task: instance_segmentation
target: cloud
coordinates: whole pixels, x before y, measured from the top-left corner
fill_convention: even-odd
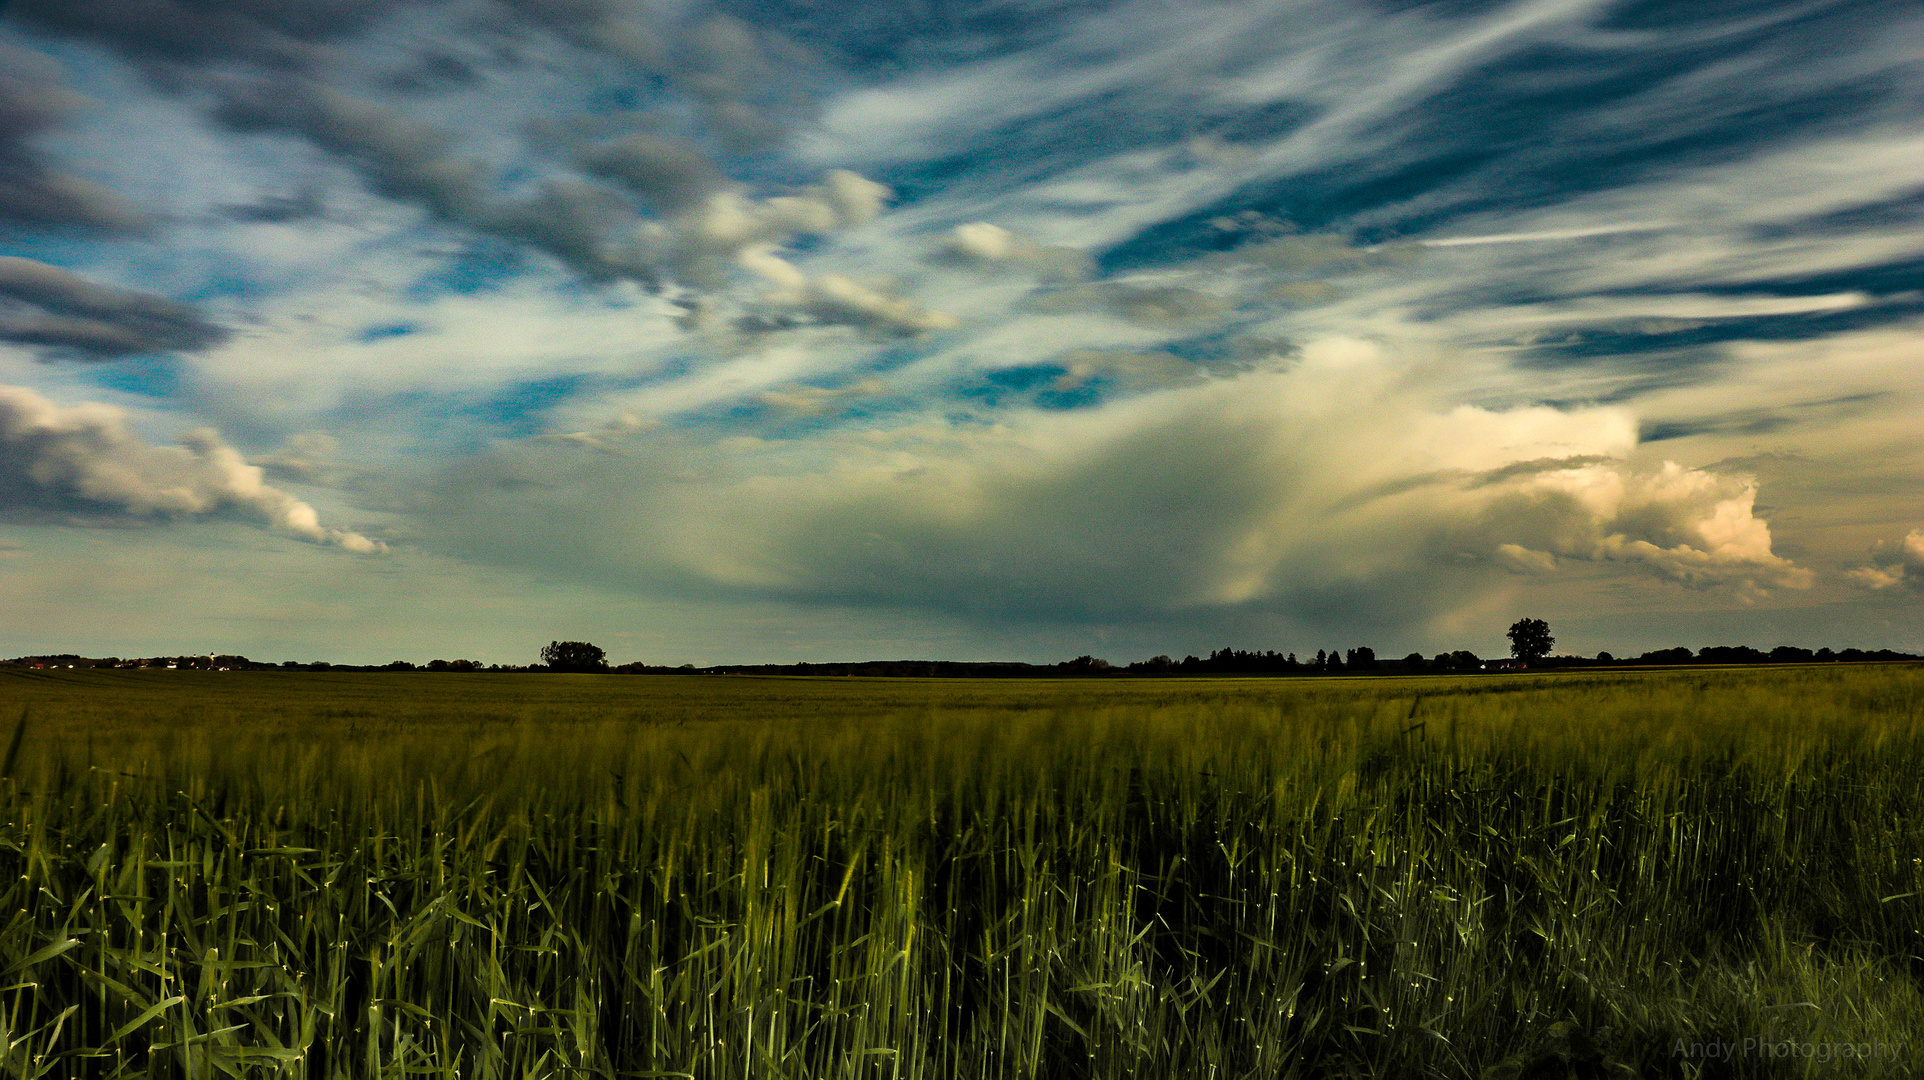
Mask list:
[[[953,328],[959,324],[954,317],[943,312],[928,310],[909,300],[891,296],[840,274],[824,273],[808,281],[799,293],[779,295],[775,302],[792,302],[824,324],[836,324],[908,335]]]
[[[98,0],[80,6],[30,2],[20,12],[31,26],[105,43],[145,67],[158,86],[211,106],[212,117],[241,133],[292,133],[330,153],[382,196],[423,208],[443,222],[533,246],[589,280],[715,291],[725,288],[746,249],[832,233],[876,216],[887,189],[841,169],[796,193],[755,198],[748,185],[730,180],[693,138],[636,134],[571,148],[565,119],[537,124],[548,136],[520,139],[484,122],[489,145],[474,147],[449,124],[427,121],[417,101],[405,113],[377,95],[395,76],[368,74],[386,61],[357,59],[348,42],[367,45],[378,56],[400,52],[401,72],[450,69],[450,55],[436,40],[484,34],[501,46],[488,65],[511,65],[512,44],[534,50],[559,71],[604,64],[583,48],[665,78],[700,113],[699,127],[731,153],[767,154],[808,104],[791,73],[811,62],[805,52],[775,34],[721,14],[678,21],[624,0],[482,4],[465,15],[387,0],[339,0],[287,9],[241,0],[199,2]],[[947,323],[845,276],[815,282],[798,305],[819,319],[891,333]],[[463,61],[457,78],[437,83],[468,95],[512,96],[492,74]],[[552,114],[591,106],[523,100],[509,107]],[[557,163],[522,152],[545,141],[565,159]]]
[[[716,135],[731,154],[765,154],[777,148],[797,119],[808,114],[814,104],[795,75],[812,65],[812,57],[793,42],[767,28],[754,26],[727,14],[711,14],[678,23],[634,0],[525,0],[507,7],[513,14],[542,25],[572,41],[672,83],[692,101],[706,127]]]
[[[661,216],[675,216],[698,210],[713,194],[731,185],[709,157],[690,142],[656,135],[640,134],[584,149],[578,156],[584,170],[620,183]]]
[[[192,67],[222,60],[243,60],[283,68],[308,64],[316,57],[315,43],[365,28],[393,7],[393,0],[319,0],[295,5],[267,4],[246,0],[19,0],[12,6],[15,17],[49,31],[98,40],[148,63],[163,67]]]
[[[291,482],[334,487],[340,486],[349,470],[338,462],[339,441],[325,432],[309,431],[293,435],[278,449],[267,455],[255,458],[254,464],[262,469],[266,475]]]
[[[217,118],[240,131],[295,131],[354,165],[375,191],[391,198],[419,203],[442,219],[478,227],[486,226],[493,215],[487,204],[493,171],[480,159],[458,153],[453,132],[409,119],[391,108],[349,95],[310,80],[286,77],[271,79],[227,79],[215,84],[220,93]]]
[[[1301,364],[1286,371],[1252,371],[1067,412],[1001,410],[990,424],[936,418],[839,427],[807,440],[733,439],[706,445],[685,435],[644,439],[626,456],[580,459],[529,446],[457,468],[422,514],[438,534],[469,551],[563,567],[599,580],[815,603],[869,605],[1014,618],[1160,618],[1230,609],[1312,614],[1343,598],[1383,623],[1417,624],[1460,596],[1497,587],[1508,573],[1631,572],[1742,597],[1808,584],[1808,573],[1775,554],[1749,479],[1676,464],[1634,466],[1635,418],[1616,409],[1432,407],[1394,366],[1358,343],[1322,342],[1306,347]]]
[[[1158,285],[1110,281],[1079,285],[1035,293],[1028,301],[1028,309],[1041,313],[1064,313],[1096,309],[1107,310],[1137,325],[1155,329],[1176,330],[1198,329],[1216,322],[1231,311],[1231,303],[1220,297],[1181,285]]]
[[[659,422],[637,417],[631,414],[622,414],[590,430],[552,433],[531,437],[530,444],[551,443],[571,445],[612,454],[623,453],[629,438],[638,433],[654,429]],[[764,402],[775,407],[784,407],[784,402],[778,399]]]
[[[569,286],[570,276],[557,268],[518,275],[494,288],[471,291],[446,290],[412,297],[401,292],[412,278],[436,265],[412,253],[390,260],[375,252],[362,256],[361,272],[394,286],[371,288],[356,279],[282,291],[254,303],[247,326],[224,345],[191,356],[195,414],[227,431],[244,432],[268,445],[302,431],[327,430],[354,446],[353,460],[373,466],[380,451],[406,439],[435,454],[446,444],[529,432],[547,426],[534,418],[579,397],[595,405],[588,414],[561,422],[593,428],[615,411],[594,390],[658,381],[663,368],[687,354],[684,336],[673,327],[674,305],[631,284],[587,290]]]
[[[1124,393],[1195,382],[1204,376],[1195,364],[1169,353],[1139,353],[1115,350],[1075,349],[1055,359],[1055,363],[1063,368],[1063,373],[1049,385],[1053,391],[1068,391],[1082,387],[1094,380],[1101,380],[1117,391]]]
[[[764,5],[741,19],[654,0],[83,0],[14,0],[18,41],[82,38],[49,48],[102,103],[74,113],[44,67],[36,119],[0,125],[41,170],[82,169],[167,221],[163,246],[64,230],[25,235],[20,253],[163,296],[206,298],[208,315],[4,293],[11,337],[102,357],[220,321],[247,332],[158,366],[48,367],[11,348],[0,359],[59,401],[84,400],[86,379],[165,399],[275,452],[250,460],[271,483],[342,482],[324,428],[380,469],[354,476],[355,491],[390,483],[424,542],[591,583],[794,606],[796,624],[847,608],[981,616],[1003,627],[1131,618],[1166,635],[1278,613],[1306,626],[1358,618],[1415,627],[1529,595],[1675,615],[1811,584],[1804,567],[1853,567],[1920,476],[1911,381],[1917,328],[1916,37],[1891,10],[1773,0],[1742,16],[1564,0],[1481,4],[1108,4],[900,15],[915,31],[879,40],[869,15]],[[1857,582],[1903,574],[1885,547]],[[455,459],[439,489],[405,477]]]
[[[56,353],[98,359],[149,352],[206,349],[228,340],[228,331],[206,320],[198,310],[154,295],[99,285],[62,269],[30,259],[0,255],[0,340],[48,348]]]
[[[114,194],[93,183],[55,169],[32,141],[76,111],[82,99],[61,85],[56,69],[43,59],[0,42],[0,220],[29,225],[73,225],[125,230],[138,224],[138,216]]]
[[[696,22],[684,33],[677,74],[679,83],[700,103],[704,117],[733,153],[767,152],[786,134],[785,115],[805,110],[809,102],[788,76],[802,58],[798,50],[783,40],[727,15],[716,14]]]
[[[931,311],[841,274],[825,273],[811,277],[780,257],[770,245],[760,245],[739,253],[739,265],[760,275],[776,288],[760,297],[761,304],[780,312],[790,310],[806,314],[819,325],[841,325],[899,335],[912,335],[956,327],[957,321],[946,313]],[[751,315],[738,325],[748,329],[781,329],[791,324],[780,314],[773,318]]]
[[[405,118],[387,107],[320,87],[285,83],[244,85],[230,92],[222,115],[240,128],[296,130],[355,164],[379,194],[419,204],[441,219],[501,237],[531,243],[591,281],[633,280],[656,290],[666,281],[697,290],[722,291],[736,271],[746,270],[781,287],[761,302],[806,313],[815,321],[897,334],[948,328],[954,320],[835,273],[809,278],[779,254],[782,247],[804,237],[825,237],[875,220],[890,197],[888,188],[847,170],[829,170],[820,181],[789,194],[758,198],[726,178],[688,143],[636,136],[582,152],[581,166],[626,188],[656,212],[643,217],[628,196],[608,185],[568,175],[546,177],[533,195],[513,200],[495,196],[494,170],[478,158],[458,152],[451,132]]]
[[[1326,305],[1347,294],[1336,281],[1395,268],[1408,262],[1414,249],[1398,246],[1363,248],[1340,237],[1319,234],[1258,238],[1226,250],[1206,252],[1152,269],[1090,281],[1077,280],[1081,275],[1044,276],[1040,287],[1019,298],[1016,309],[1041,314],[1099,313],[1111,315],[1158,336],[1196,339],[1236,332],[1269,322],[1263,334],[1273,340],[1288,336],[1276,317],[1286,312]],[[1038,250],[1045,265],[1069,249],[1041,249],[998,227],[965,226],[949,236],[943,259],[992,267],[1020,267],[1022,259]],[[1365,316],[1400,334],[1408,327],[1387,325],[1379,310]],[[1365,302],[1376,302],[1382,292],[1364,296]],[[1365,282],[1380,287],[1382,278]]]
[[[723,258],[774,286],[759,298],[760,306],[803,313],[820,325],[841,325],[893,335],[915,335],[958,326],[954,316],[927,309],[903,297],[888,294],[890,282],[862,282],[844,274],[828,272],[810,276],[783,256],[781,245],[801,235],[823,236],[875,220],[890,194],[887,188],[847,170],[831,170],[821,183],[794,195],[752,201],[733,191],[713,195],[700,211],[681,222],[678,260],[689,279],[718,281]],[[752,312],[742,328],[782,328],[790,324],[784,317],[760,318]]]
[[[466,18],[449,28],[465,38],[483,30],[511,36],[535,27],[648,74],[668,77],[698,104],[706,120],[736,152],[767,151],[809,101],[786,75],[809,60],[805,53],[779,35],[720,13],[679,23],[634,0],[484,0],[456,12]],[[192,85],[198,72],[222,64],[242,64],[277,73],[308,72],[341,62],[342,40],[395,27],[432,6],[399,0],[311,0],[298,4],[261,3],[255,0],[21,0],[13,6],[20,19],[40,29],[101,42],[148,67],[165,85]],[[431,41],[409,43],[407,63],[382,81],[415,92],[471,84],[477,77],[472,65]]]
[[[767,407],[792,416],[818,416],[830,413],[843,401],[865,397],[872,397],[885,391],[886,387],[880,380],[864,379],[850,385],[832,388],[801,384],[764,391],[755,396],[755,400]]]
[[[1015,258],[1034,242],[1001,227],[983,221],[956,226],[944,246],[944,252],[960,260],[976,263],[997,263]]]
[[[890,195],[889,188],[847,170],[830,170],[820,183],[791,194],[757,200],[738,187],[715,192],[689,213],[656,229],[654,235],[681,279],[699,286],[720,287],[730,269],[742,266],[745,258],[752,264],[746,267],[764,278],[786,285],[789,274],[775,265],[791,265],[778,254],[780,248],[802,236],[821,237],[876,220]]]
[[[973,222],[956,226],[940,247],[939,256],[946,261],[987,269],[1017,269],[1032,272],[1045,281],[1076,281],[1090,276],[1093,271],[1092,261],[1086,253],[1064,246],[1046,246],[1021,233],[988,222]]]
[[[1641,564],[1664,576],[1689,585],[1734,585],[1747,594],[1774,588],[1809,588],[1812,574],[1773,553],[1769,525],[1755,514],[1756,484],[1750,478],[1688,468],[1668,460],[1651,473],[1629,469],[1616,462],[1588,462],[1472,487],[1485,493],[1476,523],[1463,537],[1488,537],[1511,566],[1539,573],[1554,568],[1556,557]]]
[[[140,517],[208,514],[223,509],[241,510],[265,521],[274,531],[364,554],[385,550],[385,546],[358,533],[324,526],[311,505],[263,482],[263,469],[250,464],[211,429],[190,430],[175,447],[146,445],[132,432],[125,413],[111,406],[88,403],[65,409],[26,387],[0,386],[0,512],[110,514]]]
[[[1871,564],[1851,571],[1850,578],[1876,589],[1901,588],[1924,591],[1924,529],[1914,529],[1900,540],[1880,542],[1873,547]]]

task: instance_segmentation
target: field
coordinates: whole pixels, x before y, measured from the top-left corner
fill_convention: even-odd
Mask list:
[[[0,670],[0,819],[0,1073],[18,1077],[876,1078],[1607,1077],[1913,1076],[1924,1034],[1924,666],[1824,666],[1445,678],[972,681],[611,676]]]

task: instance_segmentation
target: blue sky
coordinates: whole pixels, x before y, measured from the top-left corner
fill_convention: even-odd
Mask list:
[[[1924,647],[1924,379],[1924,15],[1913,2],[1141,2],[706,5],[615,0],[337,0],[289,7],[238,0],[15,0],[0,18],[0,606],[0,654],[238,652],[264,659],[528,661],[549,638],[583,638],[654,664],[896,657],[1053,659],[1240,648],[1500,651],[1511,620],[1542,616],[1573,652],[1740,643]]]

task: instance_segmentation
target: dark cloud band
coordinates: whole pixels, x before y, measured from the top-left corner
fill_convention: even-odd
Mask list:
[[[137,225],[136,215],[117,197],[97,185],[54,168],[32,141],[69,115],[79,98],[61,85],[57,73],[42,59],[0,45],[0,222],[45,226],[76,226],[122,229]]]
[[[226,341],[229,332],[205,319],[197,309],[150,294],[100,285],[62,269],[30,259],[0,256],[0,340],[43,347],[92,359],[165,351],[190,351],[208,348]]]

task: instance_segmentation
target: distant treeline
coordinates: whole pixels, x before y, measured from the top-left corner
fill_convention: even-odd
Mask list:
[[[664,668],[628,665],[610,670],[720,674],[929,677],[1036,677],[1252,675],[1325,675],[1351,673],[1457,673],[1515,669],[1527,666],[1511,659],[1486,660],[1464,649],[1428,657],[1414,653],[1399,659],[1379,659],[1370,647],[1321,651],[1306,657],[1272,651],[1245,651],[1225,647],[1202,657],[1190,655],[1177,660],[1165,654],[1120,666],[1089,654],[1052,665],[911,660],[846,663],[723,665],[705,668]],[[1605,651],[1595,657],[1551,656],[1528,662],[1528,669],[1542,669],[1696,664],[1715,665],[1766,663],[1780,664],[1924,660],[1924,656],[1888,650],[1776,648],[1768,652],[1745,646],[1712,646],[1697,652],[1681,647],[1618,658]]]
[[[1646,652],[1636,657],[1616,657],[1606,651],[1590,657],[1568,655],[1550,656],[1524,662],[1507,658],[1487,660],[1465,649],[1427,657],[1415,652],[1400,659],[1379,659],[1369,647],[1322,651],[1301,659],[1293,653],[1243,651],[1225,647],[1204,657],[1189,655],[1178,661],[1164,655],[1118,667],[1088,655],[1040,670],[1086,674],[1152,675],[1265,674],[1325,675],[1350,672],[1447,673],[1500,670],[1697,664],[1701,665],[1825,663],[1921,660],[1924,656],[1888,650],[1811,649],[1782,645],[1767,652],[1747,646],[1711,646],[1696,652],[1682,647]]]
[[[1055,664],[914,660],[667,667],[635,662],[604,669],[614,674],[794,675],[865,677],[940,677],[985,678],[1198,676],[1203,675],[1327,675],[1351,673],[1448,674],[1493,670],[1582,668],[1663,665],[1706,665],[1844,663],[1924,660],[1924,656],[1885,649],[1809,649],[1782,645],[1767,651],[1746,646],[1711,646],[1696,652],[1680,647],[1647,652],[1634,657],[1616,657],[1605,651],[1594,657],[1563,655],[1523,662],[1507,659],[1486,660],[1464,649],[1427,658],[1415,652],[1399,660],[1378,658],[1370,647],[1319,651],[1312,656],[1223,648],[1203,657],[1189,655],[1177,660],[1165,654],[1119,666],[1089,654]],[[48,654],[0,660],[0,666],[43,668],[126,668],[223,670],[450,672],[531,673],[551,670],[543,665],[499,665],[464,659],[434,660],[422,665],[400,660],[381,665],[344,665],[322,661],[265,663],[229,653],[128,659],[83,657],[75,654]]]

